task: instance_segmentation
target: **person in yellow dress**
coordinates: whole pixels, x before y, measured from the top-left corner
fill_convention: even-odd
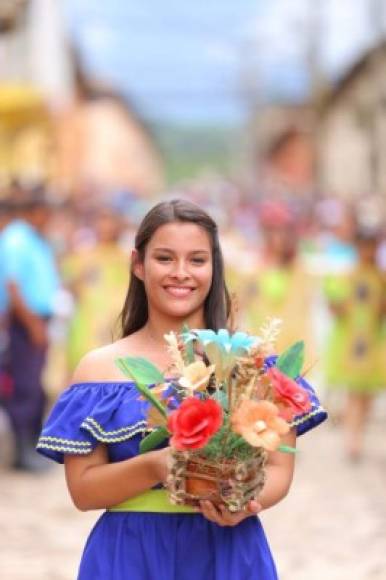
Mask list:
[[[94,223],[96,242],[91,248],[85,248],[72,253],[63,262],[63,270],[66,281],[75,296],[75,312],[69,327],[67,353],[68,363],[68,371],[73,372],[81,357],[91,349],[106,344],[113,339],[123,302],[129,278],[129,270],[128,257],[119,243],[122,227],[122,222],[117,212],[105,206],[97,211]]]
[[[311,276],[306,272],[298,252],[298,237],[296,227],[295,217],[288,206],[280,202],[267,202],[261,207],[260,217],[263,239],[261,254],[261,258],[253,275],[250,279],[248,291],[249,295],[244,297],[245,309],[245,325],[253,333],[258,333],[261,326],[268,317],[281,318],[282,326],[277,346],[279,351],[283,351],[296,341],[305,340],[306,344],[306,366],[311,366],[315,361],[315,347],[312,340],[311,315],[313,288]]]
[[[355,240],[358,257],[358,261],[352,272],[343,276],[331,276],[326,279],[325,289],[334,321],[330,336],[327,342],[326,371],[327,385],[332,388],[344,389],[347,394],[343,417],[348,458],[358,460],[362,452],[365,427],[374,395],[386,385],[385,360],[386,354],[384,334],[385,328],[386,283],[385,276],[377,266],[376,255],[378,240],[377,232],[359,227]]]

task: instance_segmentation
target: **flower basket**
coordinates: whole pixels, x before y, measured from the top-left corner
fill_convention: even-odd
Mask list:
[[[253,457],[246,460],[230,459],[225,459],[220,462],[208,458],[199,453],[172,451],[170,465],[170,470],[167,485],[172,503],[189,505],[197,507],[201,500],[208,500],[217,505],[224,504],[231,511],[241,511],[247,503],[258,495],[265,483],[265,464],[268,452],[261,448],[255,452]]]
[[[300,374],[303,363],[304,342],[297,342],[278,357],[271,357],[272,347],[278,332],[278,320],[273,320],[261,329],[261,336],[251,336],[241,332],[230,334],[225,328],[218,331],[185,328],[180,336],[173,333],[165,335],[172,364],[167,380],[147,359],[127,357],[117,361],[119,368],[128,376],[134,379],[141,396],[148,401],[147,424],[152,432],[141,441],[140,452],[144,453],[157,447],[168,439],[171,450],[170,469],[166,484],[172,503],[199,506],[201,500],[208,500],[217,505],[223,504],[231,511],[241,511],[250,500],[257,498],[265,482],[265,467],[269,452],[278,451],[295,454],[295,449],[285,444],[283,438],[289,431],[294,417],[309,410],[312,406],[307,393],[296,381]]]

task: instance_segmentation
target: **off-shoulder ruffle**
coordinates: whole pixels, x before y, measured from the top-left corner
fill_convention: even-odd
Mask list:
[[[146,431],[145,409],[146,403],[140,400],[140,395],[133,382],[109,383],[82,383],[73,385],[62,393],[53,408],[45,424],[37,445],[37,450],[44,455],[62,464],[65,454],[84,455],[89,453],[100,443],[111,444],[124,442],[141,433]]]

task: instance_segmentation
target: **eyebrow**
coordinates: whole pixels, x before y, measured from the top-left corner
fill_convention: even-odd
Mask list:
[[[154,251],[167,252],[171,253],[175,253],[175,251],[170,248],[162,247],[157,247],[152,250]],[[190,252],[188,253],[193,254],[204,254],[208,255],[211,253],[207,250],[201,249],[197,249]]]

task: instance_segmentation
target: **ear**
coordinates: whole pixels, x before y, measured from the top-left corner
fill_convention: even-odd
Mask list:
[[[131,270],[134,275],[143,282],[144,276],[144,265],[140,257],[138,252],[135,248],[133,251],[132,249],[131,260]]]

